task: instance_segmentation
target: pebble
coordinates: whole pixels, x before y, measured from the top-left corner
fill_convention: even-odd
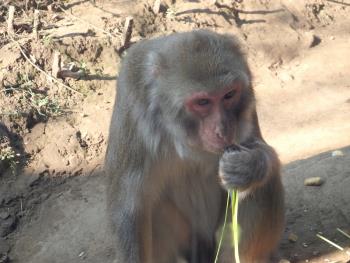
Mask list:
[[[321,186],[324,182],[324,180],[322,178],[318,177],[309,177],[311,178],[306,178],[304,181],[304,185],[307,186]]]
[[[332,152],[332,157],[340,156],[344,156],[344,153],[340,150],[336,150]]]
[[[296,242],[298,240],[298,236],[296,234],[292,233],[290,233],[288,237],[288,240],[292,242]]]

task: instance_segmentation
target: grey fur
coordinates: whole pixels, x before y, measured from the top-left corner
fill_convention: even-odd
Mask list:
[[[254,192],[259,196],[259,203],[253,197],[242,200],[243,219],[258,227],[265,222],[250,222],[259,214],[264,221],[267,212],[276,214],[276,225],[281,222],[283,207],[283,194],[280,186],[278,156],[262,141],[255,110],[255,102],[250,71],[236,39],[231,36],[221,35],[205,30],[185,32],[138,43],[130,48],[126,57],[123,61],[118,80],[117,98],[112,117],[105,167],[110,180],[108,186],[108,209],[112,228],[115,233],[116,263],[140,263],[145,244],[140,239],[141,227],[149,214],[153,224],[150,240],[157,241],[164,247],[157,252],[153,251],[152,263],[169,263],[182,256],[192,263],[206,263],[212,262],[215,250],[215,233],[222,219],[225,199],[225,192],[219,181],[218,175],[220,155],[207,152],[191,145],[198,140],[197,121],[184,110],[184,99],[195,91],[212,91],[236,81],[240,81],[245,85],[236,111],[228,113],[227,122],[235,123],[235,137],[238,144],[259,140],[259,147],[253,148],[237,158],[231,153],[226,153],[220,161],[221,175],[228,183],[225,187],[243,185],[248,190],[251,183],[258,186]],[[192,244],[185,247],[172,237],[182,230],[162,222],[163,209],[167,208],[167,203],[171,204],[189,228]],[[243,243],[248,248],[251,241],[256,239],[248,229],[247,237]],[[282,226],[277,229],[267,229],[278,239]],[[249,167],[258,163],[264,168],[254,176],[255,168]],[[260,210],[260,203],[267,202],[265,211]],[[276,202],[268,201],[275,198],[280,199]],[[164,233],[168,233],[167,239],[163,238]],[[272,246],[265,254],[272,252]],[[245,176],[250,179],[243,182]]]

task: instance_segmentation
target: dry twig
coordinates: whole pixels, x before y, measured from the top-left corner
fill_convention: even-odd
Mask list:
[[[25,10],[28,11],[31,7],[33,5],[32,0],[25,0]]]
[[[9,6],[8,13],[8,18],[7,22],[8,26],[8,33],[9,35],[13,35],[15,33],[14,30],[13,20],[14,20],[15,7],[13,6]]]
[[[52,76],[56,78],[58,77],[58,74],[60,70],[61,57],[59,52],[58,51],[54,51],[53,57],[52,72]]]
[[[133,25],[133,17],[129,16],[126,19],[124,26],[123,37],[122,48],[120,49],[124,50],[129,47],[132,33]]]
[[[34,12],[33,30],[33,33],[36,40],[40,39],[39,38],[39,34],[38,30],[39,32],[40,20],[40,14],[39,10],[36,9]]]
[[[59,77],[65,79],[63,78],[68,78],[79,79],[83,78],[86,74],[84,71],[84,70],[73,71],[65,69],[64,69],[59,72]]]
[[[158,14],[160,12],[161,6],[161,0],[155,0],[153,6],[153,8],[152,9],[155,14]]]

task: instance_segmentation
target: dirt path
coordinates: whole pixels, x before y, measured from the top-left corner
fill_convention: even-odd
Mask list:
[[[32,40],[31,31],[32,11],[24,12],[23,1],[12,1],[16,6],[15,30],[18,36],[17,41],[42,69],[50,73],[52,69],[53,52],[59,50],[64,64],[70,63],[86,74],[79,80],[67,78],[64,83],[80,92],[83,96],[51,83],[24,59],[16,44],[7,37],[5,17],[10,0],[0,4],[0,147],[2,156],[7,149],[10,157],[0,162],[0,263],[7,262],[111,262],[112,255],[104,212],[104,177],[101,171],[108,133],[108,127],[115,94],[115,80],[120,59],[116,53],[116,48],[120,47],[120,36],[126,16],[133,14],[135,24],[132,41],[177,31],[205,28],[237,35],[242,41],[255,78],[254,84],[258,100],[258,112],[264,136],[277,150],[285,166],[283,178],[287,196],[287,227],[280,249],[281,256],[293,262],[347,262],[350,258],[345,252],[338,252],[314,235],[320,231],[326,236],[349,250],[350,240],[341,235],[335,228],[350,232],[350,209],[348,205],[350,182],[350,47],[350,3],[318,0],[301,2],[287,1],[219,1],[219,6],[207,1],[188,1],[162,2],[167,12],[154,15],[148,1],[131,2],[103,1],[75,1],[65,2],[66,14],[54,3],[52,11],[47,10],[48,0],[38,7],[43,15],[40,41]],[[326,182],[320,187],[304,187],[304,177],[321,176]],[[342,148],[342,156],[332,156],[332,151]],[[107,38],[103,32],[90,24],[109,32],[114,38]],[[288,236],[292,233],[298,236],[296,242],[289,241]]]

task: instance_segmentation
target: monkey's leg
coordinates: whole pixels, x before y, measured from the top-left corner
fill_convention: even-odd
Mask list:
[[[152,263],[154,262],[153,258],[154,252],[152,245],[153,241],[153,236],[152,232],[153,228],[152,219],[153,221],[152,214],[152,210],[150,206],[148,206],[144,213],[143,213],[141,226],[142,224],[141,244],[142,244],[141,249],[141,254],[142,262],[145,263]]]
[[[175,263],[184,250],[190,246],[190,226],[186,218],[175,205],[174,203],[165,197],[164,197],[155,208],[153,214],[154,221],[153,222],[153,249],[154,263]]]
[[[284,199],[282,186],[278,176],[272,176],[266,184],[258,189],[252,194],[244,197],[240,200],[238,212],[239,222],[241,228],[240,239],[240,255],[242,263],[264,263],[269,262],[269,258],[276,248],[279,242],[284,226]]]
[[[213,241],[209,241],[196,235],[192,236],[192,241],[191,250],[187,252],[186,257],[186,258],[189,263],[213,263],[215,258],[216,246],[214,236],[212,240]]]

